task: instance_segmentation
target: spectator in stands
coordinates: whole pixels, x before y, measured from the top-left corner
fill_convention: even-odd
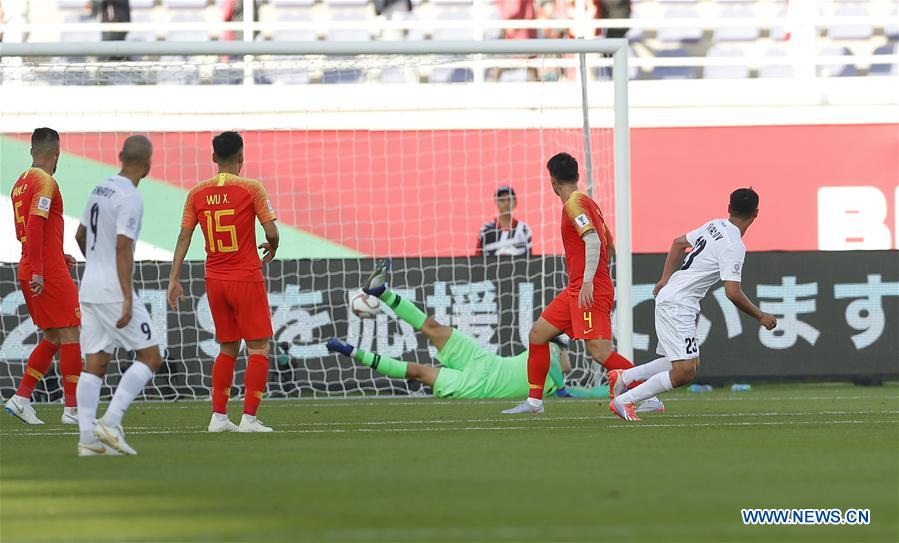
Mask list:
[[[608,18],[613,19],[629,19],[631,14],[631,0],[594,0],[596,9],[595,14],[596,19]],[[595,36],[603,35],[608,38],[623,38],[627,36],[628,28],[610,28],[603,34],[603,29],[597,29]]]
[[[500,186],[495,193],[495,201],[498,212],[497,218],[485,224],[479,233],[476,252],[477,255],[495,256],[508,255],[530,255],[532,246],[531,232],[527,224],[513,218],[513,211],[516,206],[516,195],[514,189],[509,186]]]
[[[413,8],[412,0],[373,0],[376,15],[385,15],[388,19],[397,13],[402,13],[411,12]]]
[[[536,18],[540,20],[571,19],[574,12],[573,0],[539,0]],[[538,37],[546,39],[560,39],[574,37],[570,28],[547,28],[537,30]]]
[[[497,4],[500,17],[504,19],[535,19],[535,15],[534,0],[505,0]],[[532,39],[537,37],[536,29],[507,29],[503,31],[503,39]]]
[[[100,21],[104,23],[127,23],[131,21],[130,6],[129,0],[92,0],[86,5],[90,10],[91,16],[96,17],[99,13]],[[102,41],[121,41],[126,39],[127,32],[104,32],[102,34]]]

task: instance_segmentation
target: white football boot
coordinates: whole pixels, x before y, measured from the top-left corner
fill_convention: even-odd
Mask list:
[[[119,452],[126,455],[138,455],[137,451],[125,442],[124,433],[121,426],[108,426],[101,420],[95,421],[93,430],[95,435],[102,443]]]
[[[246,414],[243,414],[238,429],[239,432],[244,433],[262,433],[273,432],[272,428],[266,426],[254,416]]]
[[[86,444],[79,442],[77,448],[79,457],[98,456],[120,456],[122,454],[99,441],[94,441],[96,442]]]
[[[665,407],[661,400],[657,397],[653,396],[653,397],[647,399],[642,402],[635,408],[635,412],[638,413],[657,412],[660,413],[665,411]]]
[[[29,401],[20,402],[15,395],[5,403],[5,411],[19,419],[26,424],[33,425],[42,425],[45,423],[37,417],[34,409]]]
[[[217,413],[213,413],[213,414],[208,426],[208,432],[212,433],[239,432],[239,427],[232,422],[225,416],[222,418],[216,417]]]
[[[516,406],[512,408],[504,410],[500,413],[505,414],[540,414],[544,412],[544,408],[542,403],[536,407],[532,405],[526,400],[524,400]]]
[[[78,425],[78,415],[76,407],[65,407],[62,413],[61,420],[62,424],[74,425]]]

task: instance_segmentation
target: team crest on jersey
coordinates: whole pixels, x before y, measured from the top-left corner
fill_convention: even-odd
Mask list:
[[[741,271],[741,263],[737,262],[738,263],[734,263],[733,267],[733,271],[735,274],[739,274]]]
[[[51,207],[51,199],[44,197],[40,197],[38,201],[37,208],[42,211],[49,212]]]
[[[590,221],[586,214],[582,214],[576,217],[575,218],[575,222],[579,228],[583,228],[589,225]]]

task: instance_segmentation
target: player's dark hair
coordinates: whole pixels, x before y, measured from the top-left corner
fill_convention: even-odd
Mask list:
[[[752,218],[758,210],[759,200],[758,194],[751,188],[740,188],[731,193],[729,205],[728,209],[730,214],[738,218],[747,219]]]
[[[31,137],[31,148],[37,152],[44,154],[52,151],[59,146],[60,137],[58,132],[48,127],[35,128]]]
[[[218,135],[213,138],[213,150],[218,159],[226,162],[239,153],[243,148],[243,140],[239,133],[232,131],[227,131]]]
[[[568,183],[575,183],[579,180],[578,163],[574,157],[567,153],[559,153],[549,159],[546,166],[551,176],[559,182]]]

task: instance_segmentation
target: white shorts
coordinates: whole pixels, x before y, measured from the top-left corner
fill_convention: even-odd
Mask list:
[[[670,361],[699,359],[699,343],[696,332],[698,314],[692,309],[672,304],[656,304],[655,313],[655,327],[658,338],[657,353],[665,357]]]
[[[122,302],[108,303],[81,303],[81,351],[86,354],[95,354],[101,352],[113,353],[117,346],[133,351],[138,351],[159,344],[152,329],[151,318],[145,306],[139,299],[135,298],[132,310],[132,317],[129,323],[121,329],[116,327],[116,323],[121,316]]]

